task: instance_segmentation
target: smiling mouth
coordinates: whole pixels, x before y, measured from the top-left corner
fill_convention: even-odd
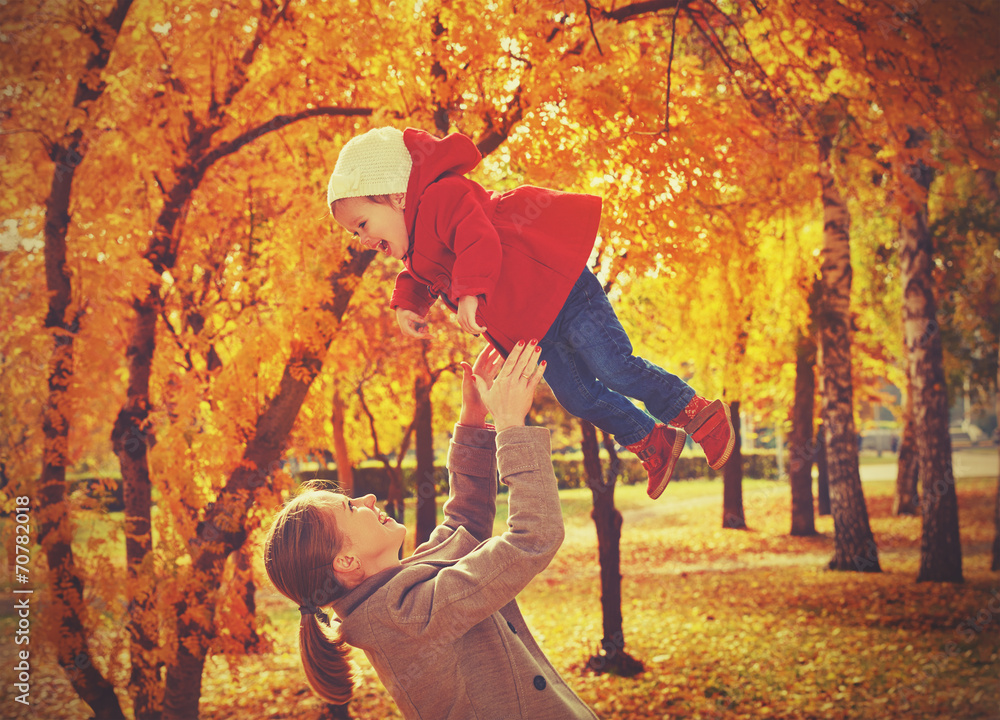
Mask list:
[[[390,249],[386,241],[383,240],[379,242],[377,247],[380,252],[387,256],[390,255]]]
[[[379,513],[379,520],[380,524],[384,525],[385,524],[391,519],[389,517],[385,512],[381,511]]]

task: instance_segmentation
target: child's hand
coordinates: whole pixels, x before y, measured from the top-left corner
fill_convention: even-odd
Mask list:
[[[503,362],[502,356],[490,346],[486,346],[479,354],[473,367],[465,362],[460,363],[463,370],[462,395],[462,405],[459,424],[475,427],[484,427],[488,411],[476,383],[477,378],[483,380],[487,389],[491,386]]]
[[[530,409],[535,388],[542,377],[544,365],[538,365],[539,349],[535,340],[525,343],[518,343],[505,362],[491,385],[487,384],[484,378],[475,376],[476,387],[493,417],[495,427],[498,432],[508,427],[523,426],[525,416]]]
[[[461,327],[464,331],[477,335],[484,332],[486,328],[478,325],[475,318],[478,307],[478,297],[473,295],[467,295],[460,298],[458,304],[458,320]]]
[[[417,315],[415,312],[397,306],[396,311],[396,320],[403,334],[410,337],[421,339],[428,339],[430,335],[427,326],[426,317]]]

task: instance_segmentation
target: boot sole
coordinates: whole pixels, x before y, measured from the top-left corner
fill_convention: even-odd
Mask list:
[[[647,493],[651,499],[657,499],[664,491],[670,481],[678,459],[683,449],[687,436],[684,430],[677,428],[673,428],[677,431],[671,452],[670,461],[664,473],[663,477],[652,490],[647,489]]]

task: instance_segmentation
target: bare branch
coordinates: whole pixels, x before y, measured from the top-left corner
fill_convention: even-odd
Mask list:
[[[710,0],[703,0],[719,14],[732,27],[746,52],[750,62],[755,68],[763,84],[768,85],[777,92],[778,88],[761,65],[754,54],[742,30],[728,15],[724,13]],[[786,93],[785,96],[806,123],[808,123],[808,119],[798,106],[793,97]]]
[[[671,39],[667,72],[667,88],[665,106],[665,124],[664,128],[666,133],[669,134],[670,128],[670,124],[669,120],[670,114],[670,104],[672,63],[674,58],[676,27],[677,18],[680,10],[680,4],[681,0],[677,0],[671,24]]]
[[[111,52],[125,19],[132,4],[133,0],[118,0],[110,14],[102,21],[98,20],[91,25],[83,28],[85,32],[89,31],[91,41],[95,44],[97,50],[88,57],[86,64],[87,71],[99,71],[105,69],[109,61]],[[105,83],[101,80],[96,80],[93,87],[89,86],[86,81],[90,73],[83,74],[78,82],[73,102],[74,107],[81,107],[84,103],[95,100],[101,95],[105,87]],[[108,33],[102,32],[101,24],[105,24],[114,32]]]
[[[504,117],[498,126],[493,126],[492,122],[487,115],[487,119],[490,123],[490,130],[477,144],[477,148],[484,157],[496,150],[507,138],[511,130],[523,117],[523,109],[521,103],[521,87],[519,86],[514,96],[513,104],[515,108],[512,113]]]
[[[362,383],[357,386],[356,392],[362,409],[368,419],[373,443],[373,457],[380,460],[388,466],[388,459],[386,455],[382,453],[379,447],[378,435],[375,418],[366,401],[364,393],[364,385]]]
[[[258,23],[254,37],[247,47],[237,63],[233,64],[233,71],[223,97],[221,104],[216,104],[214,86],[212,90],[212,103],[210,107],[210,115],[216,117],[220,108],[229,106],[235,97],[245,85],[248,79],[247,71],[253,61],[258,50],[279,22],[286,20],[286,12],[289,4],[287,0],[278,10],[272,0],[261,0],[261,19]]]
[[[324,116],[369,116],[373,113],[371,108],[345,108],[333,106],[321,106],[304,110],[297,113],[276,116],[267,122],[248,130],[231,140],[221,144],[203,156],[197,163],[196,169],[199,175],[203,173],[216,162],[220,159],[235,152],[251,142],[269,133],[305,119]]]
[[[602,18],[615,21],[621,23],[649,13],[654,13],[664,10],[686,8],[699,0],[642,0],[644,1],[628,4],[611,11],[600,11]]]
[[[595,41],[599,54],[603,55],[599,40],[596,34],[593,21],[593,12],[594,8],[591,4],[590,0],[584,0],[586,6],[587,16],[590,28],[591,35]]]

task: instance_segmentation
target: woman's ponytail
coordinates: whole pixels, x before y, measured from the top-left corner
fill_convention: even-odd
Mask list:
[[[285,505],[272,524],[264,541],[264,563],[269,578],[279,592],[298,604],[302,613],[299,631],[299,649],[306,677],[313,691],[329,703],[344,704],[350,700],[353,688],[353,673],[348,659],[349,647],[320,610],[344,595],[346,591],[335,578],[332,564],[341,545],[332,510],[335,493],[306,484],[304,492]]]
[[[306,677],[313,691],[327,702],[334,704],[346,704],[351,698],[353,687],[353,673],[348,659],[349,647],[340,636],[338,631],[327,626],[318,615],[304,615],[300,624],[299,635],[300,654]]]

